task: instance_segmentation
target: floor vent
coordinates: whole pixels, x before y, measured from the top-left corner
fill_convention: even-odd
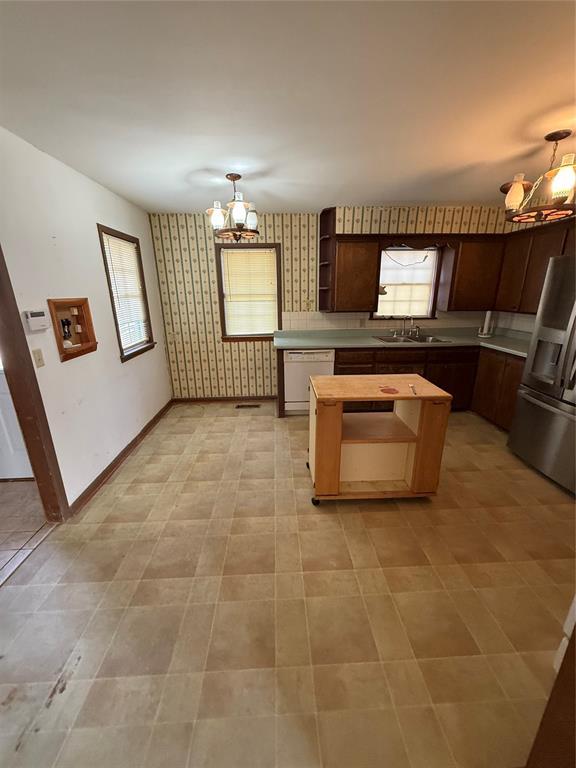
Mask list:
[[[243,404],[238,404],[234,407],[237,409],[251,409],[260,408],[260,404],[256,403],[241,403]]]

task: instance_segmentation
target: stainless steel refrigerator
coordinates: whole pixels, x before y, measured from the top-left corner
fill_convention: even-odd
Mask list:
[[[576,257],[573,253],[551,258],[549,263],[521,385],[519,389],[515,414],[508,442],[510,449],[525,461],[574,494],[576,481],[575,454],[576,396]]]

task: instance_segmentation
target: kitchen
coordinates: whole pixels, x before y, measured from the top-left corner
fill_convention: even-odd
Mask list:
[[[529,2],[362,2],[7,2],[0,4],[2,198],[0,202],[0,347],[11,410],[5,444],[27,462],[0,475],[0,497],[0,763],[7,768],[92,768],[106,763],[119,768],[574,768],[575,479],[575,201],[574,6],[560,0]],[[33,510],[22,490],[28,484],[41,498]],[[36,534],[31,512],[42,513]]]

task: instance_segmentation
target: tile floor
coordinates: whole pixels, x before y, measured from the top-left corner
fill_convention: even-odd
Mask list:
[[[35,480],[30,481],[0,482],[0,585],[4,582],[15,569],[20,565],[47,534],[53,526],[47,523]]]
[[[0,589],[0,763],[6,768],[102,768],[352,768],[517,768],[523,766],[554,678],[552,660],[574,589],[574,507],[572,498],[519,462],[505,449],[505,435],[472,414],[452,415],[439,494],[431,500],[310,505],[311,486],[306,469],[307,418],[274,419],[272,403],[255,410],[237,410],[231,405],[175,405],[77,519],[54,530]]]

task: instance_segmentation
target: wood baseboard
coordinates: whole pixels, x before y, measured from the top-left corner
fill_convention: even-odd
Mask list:
[[[0,478],[0,483],[8,483],[29,482],[35,482],[35,478],[33,477],[26,477],[22,478]]]
[[[152,418],[130,442],[107,466],[70,505],[70,511],[72,516],[78,513],[96,493],[107,480],[133,451],[176,401],[171,398]]]
[[[173,404],[186,403],[198,403],[221,402],[244,402],[249,401],[249,402],[272,401],[277,399],[277,395],[271,395],[267,396],[248,396],[226,397],[200,398],[173,398],[172,402]]]

